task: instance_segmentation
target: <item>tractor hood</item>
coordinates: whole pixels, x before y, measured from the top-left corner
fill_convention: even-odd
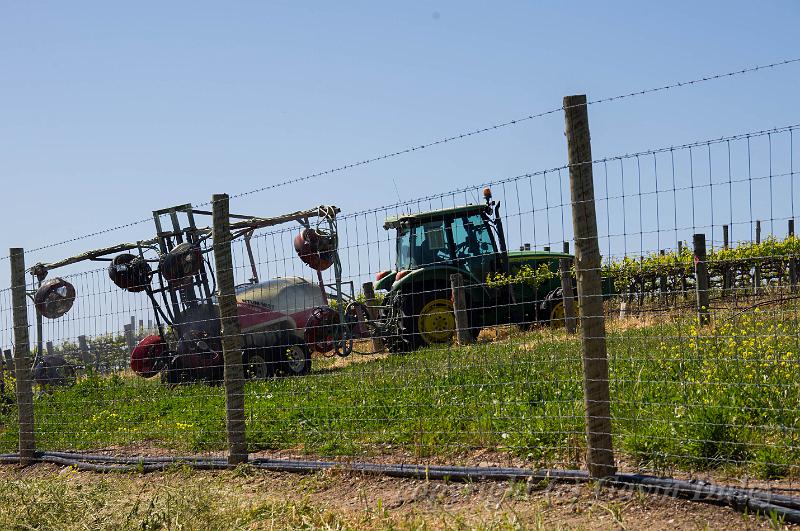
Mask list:
[[[374,282],[374,290],[389,290],[394,282],[396,277],[397,273],[396,271],[387,271],[383,276]]]
[[[545,251],[508,251],[509,262],[526,261],[531,261],[552,258],[563,258],[572,259],[575,257],[569,253]]]

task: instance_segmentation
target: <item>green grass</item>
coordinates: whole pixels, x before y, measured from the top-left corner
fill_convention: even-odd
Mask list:
[[[579,340],[557,333],[533,332],[461,349],[429,349],[340,368],[322,367],[309,376],[248,383],[246,390],[247,435],[251,449],[289,449],[314,455],[355,456],[401,452],[421,457],[436,456],[453,460],[471,450],[486,448],[521,456],[536,464],[578,465],[584,451],[582,373]],[[688,319],[612,332],[608,341],[616,450],[627,460],[656,467],[693,469],[744,466],[763,477],[777,477],[792,473],[792,464],[798,462],[798,411],[800,407],[800,350],[795,319],[783,309],[779,316],[755,311],[718,323],[710,330],[696,330]],[[225,448],[223,388],[203,385],[168,388],[153,380],[115,377],[84,379],[75,386],[36,398],[37,443],[40,449],[82,449],[143,445],[181,452],[216,450]],[[14,408],[7,408],[0,440],[2,451],[13,451],[17,443]]]

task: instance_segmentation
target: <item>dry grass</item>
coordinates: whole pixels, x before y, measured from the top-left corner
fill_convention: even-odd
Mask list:
[[[0,467],[0,529],[419,529],[695,529],[770,528],[774,523],[767,519],[744,516],[727,509],[676,500],[617,491],[596,492],[591,486],[517,483],[461,484],[394,479],[328,471],[310,475],[268,473],[244,467],[230,472],[198,472],[179,468],[158,474],[92,474],[43,464],[21,470],[14,467]]]

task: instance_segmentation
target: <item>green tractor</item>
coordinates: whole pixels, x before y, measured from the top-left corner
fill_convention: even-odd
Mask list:
[[[454,336],[455,322],[449,275],[461,272],[465,288],[470,331],[476,339],[482,327],[513,323],[525,326],[541,323],[557,326],[564,324],[564,312],[559,271],[559,258],[574,258],[570,254],[545,251],[508,251],[498,203],[492,200],[489,188],[484,190],[485,204],[475,204],[421,213],[403,215],[387,219],[384,225],[385,230],[396,230],[396,270],[379,272],[374,289],[387,292],[382,307],[382,318],[385,340],[390,351],[407,351],[423,346],[451,342]]]

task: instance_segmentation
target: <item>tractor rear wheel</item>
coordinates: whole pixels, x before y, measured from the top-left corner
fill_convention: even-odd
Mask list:
[[[454,334],[455,323],[449,291],[444,289],[418,289],[403,296],[403,314],[400,320],[400,338],[407,346],[406,350],[414,350],[425,346],[450,342]]]
[[[418,337],[418,343],[425,346],[438,344],[451,343],[455,333],[455,317],[449,291],[442,290],[425,295],[418,304],[417,309],[413,314],[414,328]]]
[[[429,290],[419,289],[409,293],[398,294],[400,299],[393,309],[394,326],[388,335],[384,339],[389,351],[399,353],[412,351],[425,346],[450,342],[453,338],[455,327],[455,322],[452,303],[449,297],[449,291],[443,289]]]
[[[454,310],[450,289],[439,288],[409,294],[405,305],[406,321],[412,347],[416,348],[433,345],[450,344],[454,340],[456,327]],[[475,340],[480,332],[480,327],[470,326],[470,332]],[[468,312],[470,322],[474,323],[475,319],[472,312]]]
[[[394,308],[396,323],[391,333],[384,337],[384,341],[390,352],[408,352],[425,346],[449,344],[455,339],[455,318],[450,289],[439,287],[431,289],[420,289],[401,295],[402,299]],[[470,332],[476,340],[481,330],[480,326],[470,326]],[[471,323],[475,322],[475,318],[470,311],[469,316]]]

